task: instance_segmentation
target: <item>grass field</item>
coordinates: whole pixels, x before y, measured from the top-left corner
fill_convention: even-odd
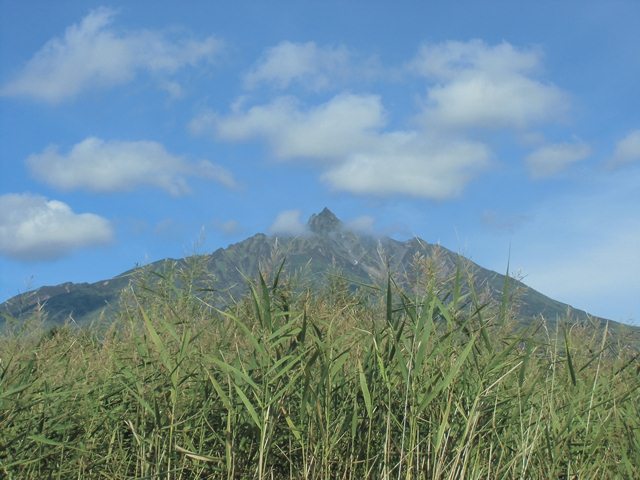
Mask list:
[[[44,332],[37,318],[27,325],[9,326],[0,340],[0,477],[9,479],[164,478],[427,479],[563,479],[640,478],[640,361],[637,348],[627,345],[623,333],[588,324],[541,321],[524,329],[513,321],[508,294],[502,304],[485,305],[457,279],[446,292],[434,279],[425,278],[419,294],[399,292],[390,278],[379,287],[354,290],[338,278],[329,279],[324,288],[311,291],[293,288],[276,274],[256,281],[250,294],[222,312],[210,306],[202,292],[196,295],[193,283],[165,279],[131,289],[119,318],[108,326],[77,328],[70,325]]]

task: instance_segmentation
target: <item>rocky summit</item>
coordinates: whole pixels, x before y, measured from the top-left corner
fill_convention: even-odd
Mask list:
[[[307,223],[309,230],[315,234],[322,235],[341,230],[343,228],[343,224],[335,215],[335,214],[325,207],[319,214],[312,214]]]

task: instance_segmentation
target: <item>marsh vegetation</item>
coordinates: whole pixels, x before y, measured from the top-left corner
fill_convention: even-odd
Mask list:
[[[35,317],[30,324],[8,325],[0,341],[0,476],[7,479],[78,478],[258,478],[329,479],[394,478],[398,479],[523,478],[640,478],[640,362],[637,348],[619,331],[613,333],[604,325],[543,318],[524,327],[512,318],[511,297],[505,294],[501,303],[486,304],[459,272],[445,282],[427,271],[411,294],[396,287],[391,274],[382,284],[354,288],[338,275],[329,277],[322,288],[306,289],[272,269],[252,282],[249,294],[222,310],[207,302],[206,288],[186,273],[178,283],[172,275],[134,284],[123,298],[123,307],[117,321],[78,329],[71,324],[45,332]]]

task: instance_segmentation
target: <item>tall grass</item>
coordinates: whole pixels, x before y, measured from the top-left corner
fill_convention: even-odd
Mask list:
[[[247,296],[231,307],[220,311],[199,292],[193,281],[177,281],[169,274],[130,290],[121,317],[107,329],[62,327],[50,332],[30,330],[5,334],[0,340],[0,477],[11,479],[74,478],[242,478],[349,479],[372,478],[405,479],[514,478],[539,479],[640,478],[640,362],[635,348],[627,348],[619,336],[591,325],[542,321],[523,330],[511,322],[507,295],[502,305],[485,305],[471,288],[462,288],[463,275],[457,274],[444,293],[435,281],[424,281],[418,293],[407,294],[396,287],[391,276],[380,286],[354,293],[338,278],[316,292],[294,289],[275,268],[269,279],[259,276]]]

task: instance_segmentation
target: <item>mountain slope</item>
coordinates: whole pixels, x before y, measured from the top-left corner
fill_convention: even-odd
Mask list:
[[[291,275],[298,273],[311,283],[324,281],[328,272],[337,272],[351,282],[372,284],[383,282],[389,270],[400,285],[409,289],[420,275],[419,270],[435,265],[441,275],[453,272],[459,267],[472,274],[474,287],[489,297],[499,301],[506,280],[503,275],[483,268],[467,259],[444,248],[416,238],[403,242],[386,237],[376,237],[348,230],[332,212],[325,208],[321,213],[312,215],[308,223],[308,233],[300,236],[270,236],[258,234],[206,256],[197,258],[213,279],[213,284],[220,293],[221,303],[225,298],[241,296],[246,290],[246,277],[256,277],[258,270],[275,269],[284,258],[286,272]],[[20,320],[39,310],[45,311],[49,323],[61,323],[70,318],[81,324],[103,316],[112,315],[117,309],[121,292],[138,275],[145,271],[162,272],[175,262],[183,264],[196,258],[159,261],[145,267],[132,270],[110,279],[93,283],[65,283],[57,286],[45,287],[13,297],[0,306],[0,315]],[[550,320],[569,315],[576,319],[587,319],[587,313],[552,299],[511,278],[508,285],[518,291],[519,316],[524,322],[541,315]]]

